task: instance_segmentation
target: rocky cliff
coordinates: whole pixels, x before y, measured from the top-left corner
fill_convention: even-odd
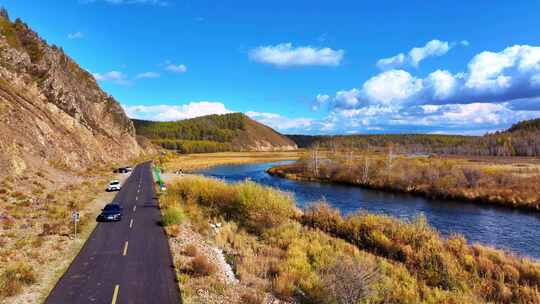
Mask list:
[[[137,143],[133,124],[116,101],[110,96],[102,91],[91,74],[80,67],[57,46],[49,45],[19,19],[12,23],[4,10],[0,15],[0,176],[19,175],[26,170],[35,171],[35,167],[75,171],[114,161],[121,162],[137,156],[141,153],[141,149]]]

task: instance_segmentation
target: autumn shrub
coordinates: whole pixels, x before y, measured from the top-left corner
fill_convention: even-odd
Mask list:
[[[192,260],[190,264],[191,270],[196,276],[208,276],[216,272],[216,267],[203,255],[196,255]]]
[[[185,246],[183,252],[188,256],[194,257],[197,256],[198,252],[198,251],[197,247],[193,244],[189,244]]]
[[[32,284],[36,282],[36,276],[32,268],[28,265],[22,262],[16,262],[7,266],[5,270],[0,274],[0,297],[7,297],[15,295],[21,292],[21,291],[24,286]]]
[[[269,187],[265,187],[253,182],[247,181],[236,185],[238,196],[238,201],[237,201],[239,212],[237,219],[247,227],[260,233],[270,228],[278,226],[290,218],[293,214],[293,202],[290,196]]]
[[[336,210],[323,203],[314,204],[299,214],[294,211],[294,201],[278,191],[249,183],[227,184],[218,180],[198,178],[187,178],[170,187],[164,199],[182,205],[191,222],[192,217],[208,227],[209,218],[220,218],[224,224],[214,236],[215,242],[224,252],[238,279],[243,283],[257,290],[270,292],[281,299],[303,303],[415,303],[540,303],[540,264],[523,258],[514,257],[500,251],[479,245],[469,245],[463,236],[457,235],[444,238],[428,224],[423,215],[405,222],[392,217],[361,212],[344,217]],[[205,269],[194,264],[204,264],[196,254],[190,269]],[[442,174],[449,178],[455,178],[453,174]],[[166,197],[175,196],[177,201]]]
[[[181,196],[185,200],[190,200],[200,204],[208,208],[207,212],[212,216],[222,216],[236,221],[248,229],[259,232],[278,225],[284,222],[294,214],[294,204],[290,196],[270,188],[259,185],[253,182],[247,181],[240,183],[231,186],[222,181],[200,178],[185,178],[176,185],[174,192]]]
[[[261,292],[251,291],[250,292],[246,292],[241,295],[240,297],[241,303],[248,304],[264,304],[265,302],[265,296]]]
[[[375,291],[373,286],[380,278],[377,269],[370,265],[358,263],[348,256],[343,256],[333,263],[325,266],[320,271],[325,292],[326,298],[325,302],[342,304],[355,303],[368,300]]]
[[[267,172],[284,177],[289,176],[295,179],[309,179],[317,178],[332,182],[343,183],[382,189],[420,194],[430,197],[476,200],[495,204],[540,211],[540,184],[536,182],[540,176],[538,169],[500,170],[487,165],[472,165],[462,160],[448,159],[436,157],[414,158],[403,156],[390,157],[386,154],[361,151],[357,151],[349,158],[350,151],[336,151],[318,157],[316,161],[313,156],[303,158],[294,164],[273,167]],[[314,171],[317,163],[318,173]]]
[[[161,224],[166,227],[167,226],[180,224],[185,218],[185,215],[183,211],[180,207],[172,206],[170,207],[169,207],[164,210],[162,215]]]
[[[336,212],[327,206],[318,204],[311,207],[305,212],[301,220],[303,224],[322,230],[347,241],[366,251],[401,263],[424,284],[433,288],[466,294],[472,292],[486,300],[501,303],[529,303],[523,300],[516,301],[516,293],[526,291],[535,299],[540,299],[539,287],[540,289],[540,265],[530,262],[525,259],[512,257],[502,252],[479,245],[469,246],[463,236],[453,236],[446,240],[430,227],[422,216],[410,222],[405,222],[385,216],[362,213],[354,214],[340,220]]]

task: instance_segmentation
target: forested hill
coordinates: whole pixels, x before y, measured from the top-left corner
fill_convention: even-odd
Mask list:
[[[410,153],[430,153],[495,156],[540,156],[540,118],[517,123],[506,131],[480,136],[445,135],[415,134],[398,134],[364,135],[322,136],[294,135],[287,135],[301,148],[307,148],[316,145],[325,148],[351,148],[368,149],[376,151],[387,150],[390,146],[395,152]]]
[[[224,151],[261,151],[292,150],[297,148],[296,143],[272,129],[251,119],[242,113],[232,113],[221,115],[211,115],[178,121],[162,122],[139,120],[133,119],[137,134],[148,138],[153,142],[167,149],[176,150],[183,153],[215,152]]]
[[[535,132],[540,132],[540,118],[536,119],[522,121],[511,126],[507,131],[508,132],[516,132],[521,131],[528,132],[532,132],[537,131]]]

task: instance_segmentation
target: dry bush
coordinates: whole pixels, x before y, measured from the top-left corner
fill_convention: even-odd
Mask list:
[[[264,304],[265,302],[265,295],[259,292],[253,291],[249,291],[251,292],[246,292],[241,295],[240,299],[242,304]]]
[[[521,293],[525,290],[532,292],[532,297],[540,297],[540,293],[532,291],[540,287],[540,265],[531,263],[524,259],[518,259],[493,249],[489,249],[480,245],[468,246],[465,239],[460,236],[453,236],[446,241],[428,225],[424,217],[408,223],[397,220],[387,216],[362,213],[351,215],[344,219],[339,219],[336,212],[327,207],[319,205],[309,209],[302,218],[302,223],[322,230],[348,241],[360,248],[401,263],[425,285],[447,291],[459,291],[465,293],[470,289],[478,296],[490,301],[494,301],[498,303],[529,303],[521,300],[515,301],[516,293]]]
[[[476,169],[470,168],[464,168],[463,167],[462,172],[466,180],[469,187],[472,188],[476,188],[478,185],[483,175],[482,172]]]
[[[15,295],[21,292],[21,291],[24,286],[32,284],[36,282],[36,276],[32,268],[22,262],[19,262],[8,265],[6,268],[0,275],[0,297],[7,297]]]
[[[196,255],[192,260],[190,265],[191,269],[192,272],[197,276],[208,276],[216,272],[216,268],[214,264],[213,264],[203,255]]]
[[[344,303],[357,297],[371,303],[480,303],[486,301],[497,303],[540,303],[540,267],[537,263],[511,256],[499,251],[480,246],[470,246],[462,236],[452,236],[447,240],[431,227],[423,216],[411,221],[403,221],[387,216],[362,213],[342,217],[338,211],[323,204],[315,204],[298,217],[290,216],[286,212],[278,216],[279,220],[258,225],[250,221],[267,216],[276,216],[274,207],[255,210],[251,208],[277,195],[264,193],[272,189],[259,190],[245,184],[229,185],[222,182],[209,179],[187,180],[171,187],[165,196],[174,195],[208,227],[208,218],[222,218],[226,222],[215,237],[216,243],[225,251],[229,261],[241,282],[261,291],[266,290],[282,299],[310,303]],[[458,175],[446,172],[438,175],[447,183],[454,183]],[[206,268],[195,265],[196,256],[190,264],[193,272]],[[371,280],[372,268],[365,265],[376,265],[377,273]],[[243,190],[245,197],[241,200],[237,197]],[[332,285],[331,281],[341,281],[340,285]],[[206,259],[198,264],[210,264]],[[202,271],[201,277],[212,271]],[[191,221],[190,211],[186,212]]]
[[[198,252],[198,251],[197,247],[193,244],[189,244],[185,246],[183,250],[183,253],[188,256],[193,257],[197,256]]]
[[[324,287],[327,293],[329,302],[341,304],[356,303],[367,300],[374,292],[374,285],[380,278],[378,270],[374,266],[359,263],[347,256],[342,256],[337,261],[321,270],[321,275]]]

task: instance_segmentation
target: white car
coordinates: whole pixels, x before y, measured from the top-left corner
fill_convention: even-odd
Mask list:
[[[106,190],[108,192],[116,191],[120,191],[121,187],[120,182],[118,180],[114,180],[110,182]]]

